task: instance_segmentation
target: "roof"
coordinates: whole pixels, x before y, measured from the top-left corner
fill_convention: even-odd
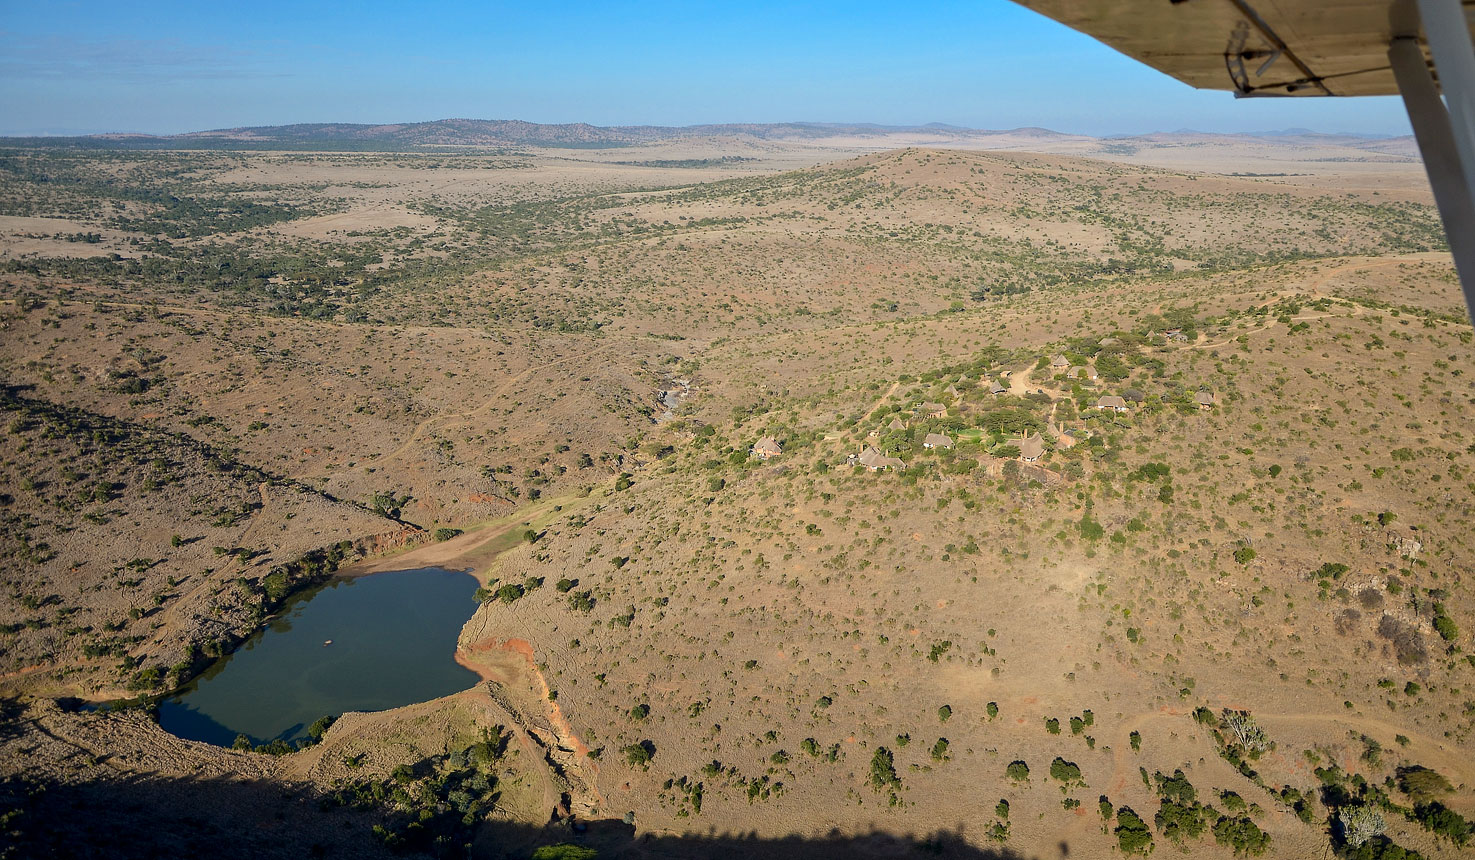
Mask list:
[[[1039,458],[1044,453],[1044,446],[1043,439],[1037,434],[1023,438],[1018,445],[1023,459],[1031,460]]]
[[[1113,395],[1108,395],[1100,398],[1097,403],[1098,408],[1106,408],[1123,409],[1127,408],[1126,401],[1121,396]]]
[[[926,413],[945,412],[947,408],[944,404],[932,402],[926,402],[928,403],[923,403],[918,407],[919,411]]]
[[[761,454],[777,454],[782,453],[782,446],[773,436],[765,436],[756,443],[753,447],[753,452]]]
[[[1055,367],[1065,367],[1069,366],[1069,362],[1062,354],[1056,354],[1051,361],[1051,365]]]
[[[874,447],[867,446],[858,457],[858,462],[862,465],[872,469],[891,468],[898,468],[905,465],[899,458],[889,457],[884,455]]]
[[[1360,0],[1329,3],[1324,0],[1276,0],[1251,4],[1241,2],[1169,3],[1158,0],[1114,0],[1110,2],[1082,2],[1078,0],[1018,0],[1021,4],[1088,35],[1129,56],[1194,87],[1264,95],[1396,95],[1398,91],[1388,60],[1388,44],[1394,36],[1417,35],[1417,16],[1411,22],[1397,14],[1396,0]]]
[[[893,418],[891,422],[888,424],[888,428],[892,430],[901,430],[905,429],[905,424],[898,418]]]
[[[990,393],[996,394],[1003,393],[1009,389],[997,380],[993,380],[990,385]]]
[[[944,434],[928,433],[925,437],[923,446],[937,448],[937,447],[950,448],[953,446],[952,440]]]
[[[1211,391],[1201,390],[1196,394],[1196,399],[1199,404],[1212,405],[1215,401],[1214,395]]]

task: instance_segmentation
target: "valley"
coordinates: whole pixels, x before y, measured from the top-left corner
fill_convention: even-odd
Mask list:
[[[943,856],[1049,858],[1186,851],[1198,856],[1463,857],[1475,812],[1475,601],[1462,579],[1475,569],[1475,343],[1422,168],[1402,141],[1178,134],[1115,141],[1026,130],[750,129],[605,140],[590,131],[502,129],[449,152],[445,128],[381,151],[316,150],[236,129],[219,148],[0,146],[0,551],[6,559],[0,596],[0,799],[19,855],[66,847],[69,809],[100,809],[88,833],[123,832],[142,854],[196,848],[181,797],[227,811],[210,826],[269,819],[242,838],[255,856],[530,856],[539,846],[582,844],[605,856]],[[452,657],[483,681],[451,696],[382,712],[338,714],[314,744],[228,749],[179,740],[158,727],[151,707],[252,636],[298,593],[331,578],[433,566],[471,572],[481,588]]]

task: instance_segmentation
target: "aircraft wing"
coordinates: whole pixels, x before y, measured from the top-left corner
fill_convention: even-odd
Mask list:
[[[1439,209],[1471,318],[1475,321],[1475,47],[1471,34],[1475,0],[1014,0],[1020,4],[1092,37],[1120,52],[1196,88],[1230,90],[1241,96],[1347,96],[1402,95]]]
[[[1231,90],[1246,96],[1323,96],[1396,95],[1400,92],[1389,63],[1388,46],[1392,37],[1418,31],[1418,16],[1397,0],[1015,0],[1022,5],[1095,38],[1122,53],[1197,88]],[[1475,0],[1462,3],[1467,26],[1475,9]]]

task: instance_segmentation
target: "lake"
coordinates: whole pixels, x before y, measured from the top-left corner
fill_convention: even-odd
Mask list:
[[[476,609],[477,579],[466,573],[430,568],[335,580],[292,601],[286,610],[228,657],[216,663],[179,694],[159,703],[159,722],[164,729],[180,737],[228,747],[242,733],[258,745],[276,739],[292,741],[305,737],[307,727],[322,716],[354,711],[378,711],[433,699],[473,687],[481,678],[452,660],[459,633]]]

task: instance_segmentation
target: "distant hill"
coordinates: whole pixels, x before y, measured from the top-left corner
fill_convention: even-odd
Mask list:
[[[1303,129],[1235,134],[1220,134],[1183,130],[1130,136],[1094,137],[1031,127],[1002,130],[971,129],[939,123],[916,126],[810,122],[710,124],[687,126],[597,126],[584,123],[542,124],[516,120],[454,119],[425,122],[380,124],[314,123],[207,130],[176,135],[106,134],[72,137],[28,137],[0,138],[4,145],[20,146],[142,150],[151,149],[276,150],[410,152],[421,151],[491,151],[521,148],[606,149],[686,141],[788,142],[854,148],[896,148],[918,146],[1019,150],[1113,157],[1132,152],[1212,145],[1272,147],[1282,152],[1336,149],[1341,158],[1358,158],[1360,151],[1386,159],[1403,160],[1418,158],[1411,136],[1395,138],[1319,133]]]
[[[495,149],[511,147],[610,148],[676,140],[743,137],[771,141],[886,138],[902,135],[945,140],[980,139],[1005,135],[1037,139],[1089,139],[1036,128],[999,131],[969,129],[937,123],[920,126],[890,126],[866,123],[753,123],[713,124],[679,127],[657,126],[596,126],[584,123],[541,124],[515,120],[446,119],[428,122],[379,124],[314,123],[217,129],[175,135],[105,134],[71,137],[32,137],[3,139],[13,145],[133,149],[290,149],[404,151],[432,149]]]

